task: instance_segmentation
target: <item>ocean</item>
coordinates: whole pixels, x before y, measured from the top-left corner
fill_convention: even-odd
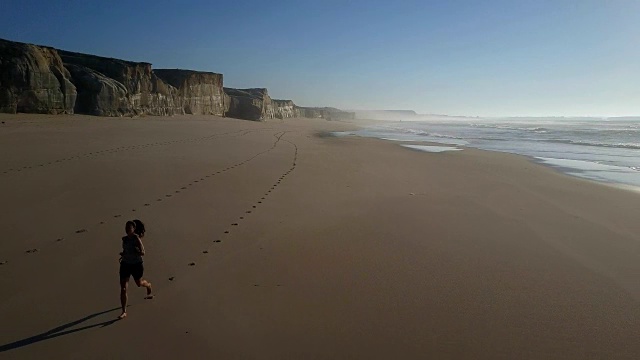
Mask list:
[[[606,183],[624,186],[640,190],[640,118],[516,118],[494,119],[468,118],[438,118],[424,121],[384,121],[357,131],[337,134],[380,138],[389,140],[434,143],[445,145],[434,148],[429,146],[408,146],[416,149],[434,152],[463,149],[467,147],[525,155],[540,163],[557,169],[567,174]]]

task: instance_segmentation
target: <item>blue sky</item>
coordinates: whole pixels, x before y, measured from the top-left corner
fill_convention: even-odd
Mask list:
[[[421,113],[491,116],[571,116],[594,115],[609,116],[640,115],[640,1],[631,0],[431,1],[210,1],[97,1],[3,0],[0,16],[0,37],[70,50],[151,63],[156,68],[183,68],[224,73],[226,87],[267,87],[272,97],[293,99],[300,106],[334,106],[346,109],[413,109]]]

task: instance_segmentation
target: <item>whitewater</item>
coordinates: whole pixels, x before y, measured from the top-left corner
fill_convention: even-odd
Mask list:
[[[630,186],[640,190],[640,118],[511,118],[493,119],[471,118],[446,118],[421,121],[405,121],[383,122],[355,131],[339,134],[370,137],[406,142],[433,143],[512,153],[528,156],[537,162],[553,167],[565,173],[605,183]]]

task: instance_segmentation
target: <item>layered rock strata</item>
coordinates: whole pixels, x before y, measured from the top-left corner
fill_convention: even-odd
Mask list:
[[[0,39],[0,112],[11,113],[21,112],[30,113],[48,113],[52,114],[67,113],[73,113],[77,94],[76,88],[70,80],[70,75],[55,49],[27,44],[8,41]]]
[[[223,75],[211,72],[201,72],[189,70],[175,69],[155,69],[154,72],[159,78],[176,89],[178,104],[186,114],[198,114],[224,116],[225,110],[224,104]]]
[[[300,108],[295,105],[292,100],[272,100],[274,111],[274,116],[279,119],[290,118],[296,118],[301,117],[301,113]]]
[[[300,117],[313,118],[321,118],[329,120],[342,120],[355,119],[355,113],[343,111],[339,109],[328,107],[299,107]]]
[[[136,62],[60,50],[48,47],[27,44],[0,39],[0,112],[11,113],[78,113],[102,116],[117,116],[194,114],[224,116],[259,121],[267,119],[305,117],[331,119],[352,119],[354,114],[331,108],[305,108],[296,106],[291,100],[272,100],[266,88],[253,88],[243,89],[223,88],[223,74],[176,69],[163,69],[153,70],[150,63]]]
[[[225,98],[225,112],[226,116],[235,118],[258,121],[274,118],[275,114],[271,98],[269,97],[267,89],[263,88],[236,89],[232,88],[224,88]]]
[[[178,104],[177,91],[174,87],[168,85],[158,78],[151,68],[151,63],[133,62],[59,50],[59,54],[64,63],[72,72],[72,80],[78,88],[79,95],[76,107],[78,112],[96,115],[109,116],[136,115],[166,115],[183,114],[184,112]]]

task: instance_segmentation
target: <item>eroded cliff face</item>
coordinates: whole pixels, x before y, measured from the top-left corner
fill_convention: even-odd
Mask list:
[[[355,119],[355,113],[343,111],[339,109],[328,107],[299,107],[300,116],[308,118],[322,118],[328,120],[340,120]]]
[[[179,106],[183,109],[184,113],[223,116],[225,112],[223,84],[223,75],[210,72],[199,72],[190,70],[172,69],[155,69],[154,72],[163,81],[177,89],[176,93]]]
[[[290,118],[304,117],[304,111],[295,105],[292,100],[275,100],[270,98],[267,89],[263,88],[235,89],[233,88],[224,88],[225,96],[225,110],[226,116],[243,119],[258,121],[277,118],[279,119]]]
[[[73,73],[72,79],[81,94],[75,108],[85,113],[109,116],[136,115],[171,115],[184,113],[182,109],[176,102],[176,89],[166,84],[155,75],[151,68],[151,64],[132,62],[121,60],[65,51],[59,51],[60,56],[64,63]]]
[[[301,113],[300,108],[295,105],[292,100],[272,100],[274,111],[274,116],[279,119],[290,118],[296,118],[301,117]]]
[[[224,88],[225,98],[225,112],[227,117],[258,121],[274,118],[275,114],[271,98],[269,97],[267,89],[263,88],[237,89],[229,88]]]
[[[0,112],[14,113],[18,112],[37,113],[73,113],[77,93],[76,88],[70,81],[70,74],[64,67],[61,59],[55,49],[8,41],[0,39]]]
[[[272,100],[266,88],[253,88],[243,89],[223,88],[223,74],[176,69],[165,69],[153,70],[150,63],[128,61],[60,50],[51,48],[0,39],[0,112],[49,113],[79,113],[103,116],[118,116],[191,114],[225,116],[258,121],[276,118],[288,118],[303,117],[333,119],[352,118],[354,114],[331,108],[304,108],[296,106],[291,100]]]

